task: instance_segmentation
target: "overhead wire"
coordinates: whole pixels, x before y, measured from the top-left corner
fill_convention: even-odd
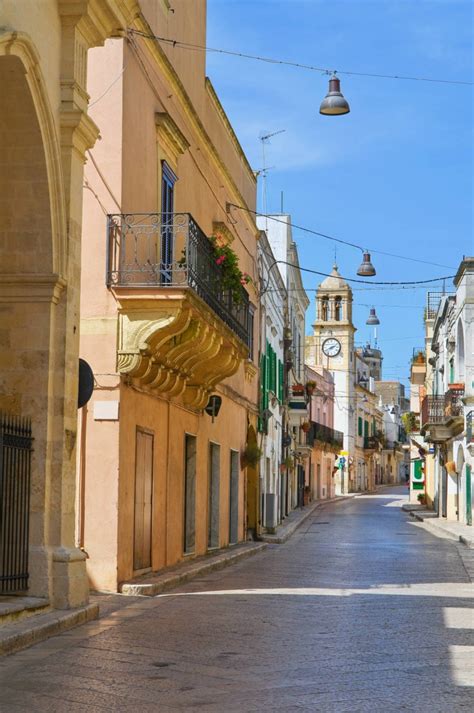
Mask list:
[[[152,39],[172,46],[193,51],[207,52],[217,54],[222,54],[271,64],[289,66],[296,68],[317,72],[323,74],[338,74],[350,76],[356,76],[383,79],[399,80],[471,86],[474,82],[462,80],[454,80],[404,75],[394,74],[394,75],[370,72],[361,72],[349,70],[336,70],[293,61],[273,58],[256,55],[230,50],[191,43],[144,32],[133,28],[127,28],[127,32],[137,35],[147,39]]]
[[[358,249],[362,251],[368,250],[372,253],[379,254],[409,261],[416,262],[449,269],[456,269],[455,267],[424,260],[401,255],[384,252],[374,248],[365,247],[319,231],[302,226],[275,216],[270,214],[262,213],[253,210],[244,206],[240,206],[229,202],[229,206],[246,212],[250,212],[257,217],[263,217],[272,221],[283,224],[300,231],[315,235],[322,238]]]

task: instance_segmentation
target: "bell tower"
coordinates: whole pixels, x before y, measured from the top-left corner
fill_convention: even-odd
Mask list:
[[[344,449],[347,465],[345,470],[341,471],[339,483],[336,487],[338,494],[348,492],[348,468],[355,452],[355,406],[356,402],[354,372],[355,361],[354,335],[356,330],[352,321],[352,309],[353,297],[351,288],[338,272],[338,268],[335,264],[330,275],[319,285],[316,294],[316,319],[313,325],[313,335],[306,337],[306,362],[309,366],[323,368],[330,372],[334,380],[335,395],[334,400],[334,428],[344,434]]]
[[[351,288],[339,274],[337,265],[334,265],[331,273],[319,286],[316,293],[316,319],[313,325],[313,336],[307,337],[306,346],[306,360],[308,364],[315,366],[321,366],[331,371],[350,371],[351,365],[353,366],[354,334],[356,330],[352,322],[352,306],[353,298]]]

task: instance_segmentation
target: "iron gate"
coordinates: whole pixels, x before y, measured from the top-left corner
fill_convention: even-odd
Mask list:
[[[31,456],[32,446],[31,424],[29,419],[4,414],[0,414],[0,594],[24,591],[28,588],[28,555]]]

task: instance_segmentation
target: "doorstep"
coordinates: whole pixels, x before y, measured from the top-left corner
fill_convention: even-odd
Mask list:
[[[405,507],[402,508],[409,511],[411,516],[423,524],[426,528],[434,534],[442,535],[459,542],[470,548],[474,548],[474,527],[455,521],[449,521],[444,518],[440,518],[436,513],[422,506],[422,509],[413,509],[409,510]]]
[[[284,544],[294,533],[313,513],[317,509],[325,504],[341,502],[350,498],[356,497],[356,493],[343,496],[337,496],[334,498],[314,501],[308,505],[291,511],[284,521],[276,529],[275,533],[265,533],[259,536],[259,540],[266,543],[277,544]]]
[[[50,610],[48,599],[42,598],[19,595],[0,595],[0,630],[6,625]]]
[[[0,656],[14,653],[64,631],[68,630],[97,618],[99,610],[98,604],[90,604],[85,606],[69,610],[51,610],[44,613],[38,613],[18,621],[8,623],[0,627]]]
[[[226,567],[248,557],[257,554],[266,548],[266,543],[249,542],[232,546],[224,550],[219,550],[215,553],[210,553],[184,562],[160,572],[147,574],[122,583],[118,589],[122,594],[132,596],[154,596],[165,591],[179,586],[198,576]]]

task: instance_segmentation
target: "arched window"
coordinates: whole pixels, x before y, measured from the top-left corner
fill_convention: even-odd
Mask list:
[[[338,296],[338,297],[335,298],[334,305],[334,317],[335,321],[341,321],[342,315],[342,298]]]
[[[328,297],[326,296],[321,299],[321,317],[322,321],[328,321],[329,303]]]

